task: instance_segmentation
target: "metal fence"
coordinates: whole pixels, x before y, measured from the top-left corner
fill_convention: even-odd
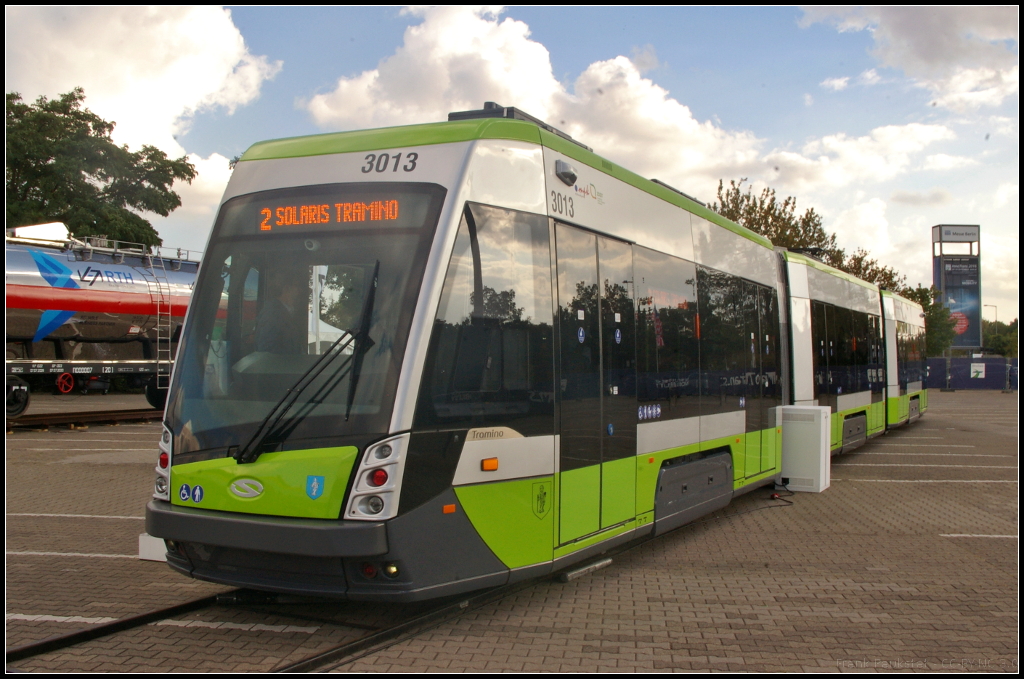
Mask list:
[[[939,357],[927,359],[928,374],[927,381],[927,388],[932,389],[948,388],[953,389],[1003,389],[1018,390],[1018,358],[1011,359],[994,357],[982,358],[948,358]]]

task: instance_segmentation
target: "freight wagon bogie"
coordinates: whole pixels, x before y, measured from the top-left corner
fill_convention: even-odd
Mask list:
[[[414,600],[457,593],[553,572],[624,542],[667,532],[725,506],[735,495],[781,480],[781,406],[793,403],[794,377],[829,376],[789,343],[792,324],[810,340],[811,293],[796,308],[789,302],[785,259],[766,240],[720,217],[686,195],[613,165],[559,132],[513,109],[492,108],[452,115],[454,122],[269,142],[252,147],[237,165],[216,222],[187,321],[170,394],[154,499],[147,507],[147,532],[167,540],[171,567],[192,577],[256,588],[363,599]],[[850,449],[878,430],[886,361],[868,351],[875,364],[849,373],[854,392],[826,389],[809,399],[833,397],[841,426],[838,449]],[[880,309],[871,321],[849,320],[882,351]]]

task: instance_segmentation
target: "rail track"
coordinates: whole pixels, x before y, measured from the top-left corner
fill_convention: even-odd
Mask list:
[[[161,420],[164,411],[151,408],[133,409],[84,411],[69,413],[44,413],[24,415],[15,419],[6,419],[7,432],[17,428],[42,428],[61,425],[83,426],[87,424],[99,424],[135,421],[150,421]]]
[[[100,641],[113,635],[160,623],[179,615],[204,611],[214,614],[241,610],[258,617],[288,618],[304,622],[314,622],[323,627],[346,628],[355,632],[355,637],[325,647],[323,643],[311,653],[298,658],[294,657],[301,648],[293,648],[268,671],[275,672],[305,672],[330,669],[409,638],[465,613],[535,585],[537,581],[527,581],[468,595],[416,605],[390,605],[384,624],[348,619],[345,602],[323,602],[302,598],[295,598],[245,590],[235,590],[152,611],[16,647],[6,652],[6,665],[11,669],[11,664],[62,651],[71,647]],[[334,608],[334,615],[308,614],[308,608]],[[217,668],[205,668],[232,671],[231,667]]]

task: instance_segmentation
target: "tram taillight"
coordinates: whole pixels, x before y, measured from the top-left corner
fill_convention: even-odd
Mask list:
[[[389,477],[387,471],[383,469],[377,469],[372,471],[369,477],[370,484],[374,486],[382,486],[387,483]]]

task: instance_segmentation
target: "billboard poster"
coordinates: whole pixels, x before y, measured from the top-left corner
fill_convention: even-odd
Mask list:
[[[981,309],[979,267],[979,256],[966,256],[958,257],[944,256],[941,263],[943,279],[944,300],[956,322],[954,338],[952,348],[981,348]]]

